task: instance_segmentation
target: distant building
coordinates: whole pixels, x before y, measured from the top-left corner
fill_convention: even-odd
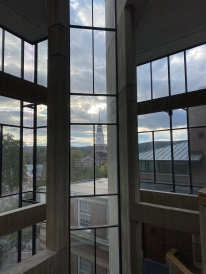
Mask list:
[[[82,168],[93,167],[94,165],[94,157],[95,159],[95,163],[96,167],[99,167],[104,164],[107,163],[107,145],[105,144],[104,137],[103,129],[102,125],[99,124],[97,127],[95,142],[95,150],[92,150],[91,153],[87,156],[83,158],[75,159],[74,162],[74,166],[75,170]],[[100,120],[99,118],[99,122],[101,122]]]

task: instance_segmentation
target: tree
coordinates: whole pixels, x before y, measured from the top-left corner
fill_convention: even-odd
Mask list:
[[[3,136],[2,147],[2,182],[6,187],[7,185],[11,193],[12,191],[15,187],[18,188],[19,184],[20,159],[20,142],[19,140],[15,140],[13,135],[9,133],[8,133]],[[26,145],[24,145],[23,148],[23,160],[24,158],[23,168],[22,173],[23,171],[23,181],[27,181],[27,173],[26,162],[27,164],[29,158],[29,154],[26,150]]]

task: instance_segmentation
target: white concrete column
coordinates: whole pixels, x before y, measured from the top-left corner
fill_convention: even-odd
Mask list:
[[[128,6],[121,11],[121,5],[119,5],[118,14],[117,37],[118,74],[119,119],[119,134],[120,156],[120,184],[121,216],[122,260],[122,266],[123,274],[138,274],[142,273],[141,229],[141,223],[130,220],[131,209],[132,209],[131,205],[139,201],[140,195],[139,189],[138,168],[138,156],[137,133],[137,106],[136,83],[135,45],[135,14],[132,6]]]
[[[69,48],[68,43],[69,39],[68,26],[69,0],[47,0],[48,22],[48,108],[48,146],[47,169],[47,192],[46,229],[46,248],[57,252],[65,249],[65,252],[68,256],[69,234],[69,229],[68,225],[69,213],[68,209],[69,207],[69,162],[69,97],[68,80],[69,76],[68,57]],[[68,273],[68,263],[69,257],[66,255],[65,268],[63,273]]]

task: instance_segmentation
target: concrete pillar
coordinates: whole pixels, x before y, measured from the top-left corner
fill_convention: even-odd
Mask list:
[[[137,131],[137,106],[136,83],[135,45],[135,14],[132,6],[128,6],[120,12],[121,6],[118,11],[117,40],[118,72],[118,80],[119,120],[119,134],[120,156],[120,178],[121,222],[122,254],[122,274],[135,274],[142,273],[141,229],[141,223],[130,220],[131,209],[131,205],[139,201],[140,197],[138,173],[138,160]]]
[[[69,98],[68,79],[69,75],[68,62],[68,56],[69,50],[68,43],[69,39],[68,26],[69,0],[47,0],[48,22],[48,108],[48,146],[47,169],[47,191],[46,230],[46,243],[47,249],[58,252],[64,249],[66,254],[68,254],[69,236],[69,229],[68,225],[69,213],[68,209],[69,197],[69,143]],[[68,273],[68,268],[67,269],[60,273]],[[68,259],[69,262],[69,256],[66,256]]]
[[[206,274],[206,188],[205,188],[198,191],[199,212],[200,226],[200,234],[201,244],[202,262],[202,274]]]

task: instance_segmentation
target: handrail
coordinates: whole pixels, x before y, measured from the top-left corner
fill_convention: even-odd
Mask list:
[[[166,260],[168,267],[169,265],[169,263],[173,265],[178,271],[181,274],[192,274],[192,272],[190,272],[188,268],[187,268],[179,261],[175,255],[176,254],[178,250],[174,248],[172,248],[166,255]]]

